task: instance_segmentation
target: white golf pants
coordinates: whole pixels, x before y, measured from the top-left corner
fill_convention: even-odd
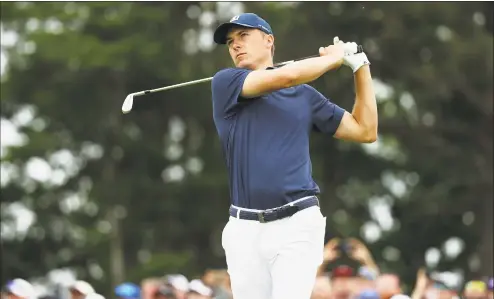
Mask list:
[[[323,253],[326,221],[317,205],[298,212],[292,216],[276,221],[265,223],[249,220],[242,220],[231,216],[223,231],[222,238],[222,244],[225,251],[228,270],[230,276],[233,295],[233,299],[310,299],[315,282],[317,270],[323,260]]]

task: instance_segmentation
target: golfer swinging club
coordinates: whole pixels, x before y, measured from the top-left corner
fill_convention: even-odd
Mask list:
[[[226,45],[236,68],[222,69],[213,76],[212,85],[213,117],[222,145],[229,175],[231,203],[229,220],[222,233],[222,245],[225,251],[228,271],[230,275],[234,299],[310,299],[318,267],[322,263],[326,220],[321,213],[316,195],[321,191],[312,178],[309,151],[309,133],[313,127],[326,134],[340,139],[363,143],[375,142],[377,134],[377,110],[368,59],[364,53],[357,53],[357,43],[344,43],[335,39],[335,44],[319,49],[320,56],[295,62],[279,68],[273,68],[274,38],[270,25],[256,14],[246,13],[235,17],[218,27],[214,34],[215,43]],[[347,112],[330,101],[315,89],[306,84],[318,78],[326,72],[337,69],[343,64],[352,68],[355,78],[356,98],[352,113]]]

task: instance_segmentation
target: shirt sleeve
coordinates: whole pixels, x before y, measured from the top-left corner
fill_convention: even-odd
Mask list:
[[[212,83],[212,92],[213,110],[214,114],[223,118],[228,118],[236,114],[245,78],[252,70],[236,68],[229,68],[220,71],[213,76]]]
[[[310,94],[312,114],[312,118],[313,128],[317,131],[333,136],[339,126],[345,111],[344,109],[335,104],[330,101],[323,95],[311,86],[307,85],[306,86],[309,90]]]

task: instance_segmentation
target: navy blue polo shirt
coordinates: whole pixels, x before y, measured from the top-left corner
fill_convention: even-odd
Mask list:
[[[321,191],[312,178],[312,169],[309,151],[309,136],[313,126],[322,132],[332,136],[338,127],[345,111],[331,102],[314,88],[305,84],[276,91],[254,99],[244,99],[240,96],[244,81],[251,70],[238,68],[228,68],[220,71],[214,75],[212,82],[212,94],[214,122],[221,142],[229,177],[231,203],[239,207],[262,210],[278,207],[303,197],[317,194]]]

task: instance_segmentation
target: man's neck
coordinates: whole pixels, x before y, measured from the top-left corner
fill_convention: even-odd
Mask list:
[[[272,67],[274,66],[273,61],[272,59],[269,59],[257,65],[256,70],[263,70],[269,68],[267,67]]]

